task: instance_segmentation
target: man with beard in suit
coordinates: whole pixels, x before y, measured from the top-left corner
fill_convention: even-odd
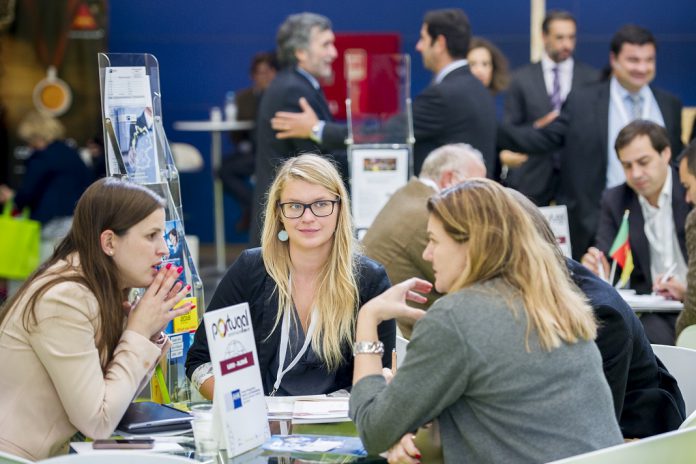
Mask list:
[[[577,23],[574,17],[566,11],[554,10],[547,13],[542,25],[543,55],[539,62],[527,64],[514,72],[505,100],[505,108],[504,121],[514,125],[523,125],[533,123],[552,112],[557,115],[572,88],[577,88],[599,80],[599,72],[587,64],[575,61],[573,56],[576,44]],[[539,206],[544,206],[555,200],[560,166],[560,153],[557,152],[550,156],[529,156],[527,161],[516,167],[510,166],[506,178],[507,185],[521,192]]]

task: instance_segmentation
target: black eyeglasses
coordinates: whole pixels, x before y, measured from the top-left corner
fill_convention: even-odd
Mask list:
[[[319,200],[309,204],[294,202],[278,203],[282,213],[286,218],[291,219],[299,218],[304,214],[305,210],[309,208],[312,213],[317,217],[323,217],[330,216],[334,210],[335,204],[340,203],[340,199],[334,200]]]

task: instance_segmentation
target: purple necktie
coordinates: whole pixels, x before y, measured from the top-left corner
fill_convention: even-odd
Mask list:
[[[550,100],[552,108],[556,111],[560,111],[562,104],[560,85],[559,67],[555,65],[552,69],[553,75],[552,92],[550,96]]]

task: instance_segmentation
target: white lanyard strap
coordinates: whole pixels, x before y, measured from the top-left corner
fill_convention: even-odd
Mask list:
[[[287,352],[287,348],[290,342],[289,338],[291,310],[287,309],[284,314],[281,329],[281,337],[279,350],[278,369],[276,378],[273,389],[270,396],[274,396],[280,386],[283,376],[297,364],[306,351],[312,338],[318,318],[317,311],[315,307],[312,311],[310,323],[306,334],[304,342],[300,350],[288,366],[284,370],[283,367]]]
[[[619,114],[619,118],[621,119],[621,126],[624,127],[634,119],[630,118],[626,110],[624,101],[620,97],[617,92],[611,92],[611,96],[615,106]],[[651,112],[651,108],[653,101],[652,95],[648,95],[643,104],[641,119],[648,120]]]

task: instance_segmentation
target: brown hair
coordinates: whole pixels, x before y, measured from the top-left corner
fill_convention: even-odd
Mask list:
[[[548,242],[538,233],[530,218],[520,205],[502,186],[488,179],[471,179],[431,197],[428,203],[430,214],[442,223],[447,234],[456,241],[469,243],[466,267],[448,292],[453,292],[477,283],[500,277],[517,291],[522,299],[527,321],[527,350],[529,334],[533,331],[537,334],[541,348],[549,351],[565,343],[575,343],[581,340],[590,340],[596,337],[596,325],[593,313],[584,296],[570,281],[566,270],[559,261],[555,245]]]
[[[656,123],[651,121],[638,119],[633,121],[624,127],[618,134],[614,145],[615,151],[618,157],[619,151],[631,143],[639,136],[648,136],[652,146],[658,153],[662,153],[664,149],[670,146],[668,133],[665,128]]]
[[[160,208],[165,208],[165,201],[149,189],[137,184],[112,178],[105,178],[97,181],[88,188],[77,203],[71,229],[68,234],[57,246],[52,256],[31,275],[14,296],[7,301],[0,312],[0,324],[12,310],[23,311],[23,322],[26,330],[30,330],[31,323],[36,324],[36,304],[51,287],[64,282],[73,282],[84,286],[95,295],[99,308],[99,333],[95,339],[104,371],[111,360],[124,328],[124,313],[122,305],[127,297],[127,290],[123,290],[119,282],[119,273],[114,261],[101,250],[100,234],[106,230],[112,230],[117,236],[123,236],[135,225]],[[77,273],[70,272],[72,267],[70,262],[65,266],[47,271],[50,267],[75,253],[79,256],[79,268]],[[20,307],[16,304],[36,279],[47,278],[27,300],[26,306]]]
[[[489,89],[494,95],[506,89],[508,86],[510,78],[508,68],[508,60],[500,49],[488,40],[482,37],[475,36],[471,39],[469,51],[471,51],[477,48],[484,48],[490,52],[492,64],[492,78]]]

